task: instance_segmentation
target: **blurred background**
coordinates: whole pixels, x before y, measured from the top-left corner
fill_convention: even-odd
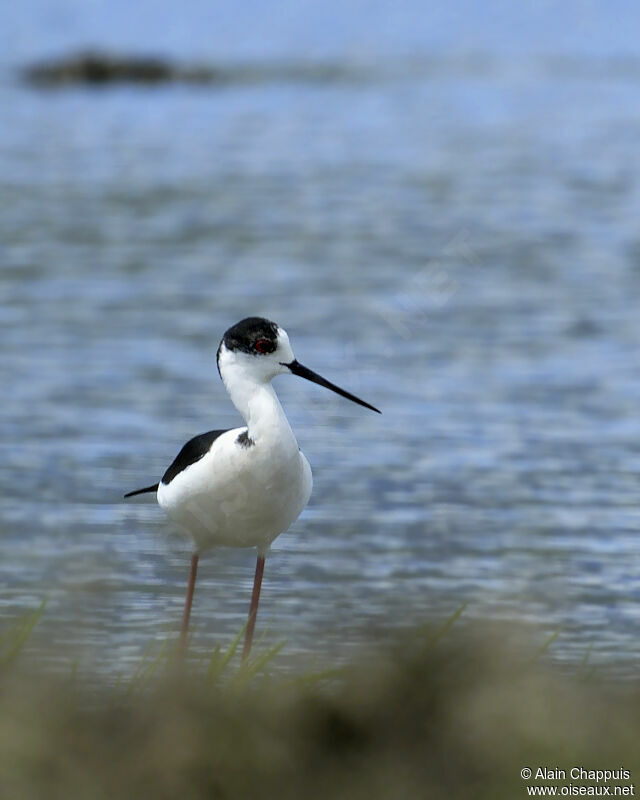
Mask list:
[[[412,622],[441,618],[468,601],[467,617],[532,621],[546,633],[561,630],[552,652],[562,662],[582,660],[630,671],[640,654],[639,489],[640,461],[639,291],[640,287],[640,65],[638,12],[631,0],[547,2],[269,2],[28,0],[0,7],[0,448],[0,616],[11,619],[47,600],[46,613],[30,644],[53,666],[79,660],[112,674],[136,664],[149,644],[162,639],[180,622],[189,551],[151,499],[123,502],[122,493],[157,481],[186,439],[205,430],[239,424],[216,372],[215,351],[223,331],[245,315],[265,315],[287,328],[300,361],[382,409],[381,418],[303,381],[280,378],[276,388],[315,474],[314,493],[308,510],[275,544],[267,564],[258,628],[269,644],[285,637],[287,653],[344,658],[363,638]],[[121,55],[152,55],[224,69],[229,80],[200,84],[30,86],[22,69],[42,59],[64,57],[87,47]],[[252,553],[219,551],[202,560],[194,608],[194,647],[204,653],[230,640],[245,620],[254,565]]]

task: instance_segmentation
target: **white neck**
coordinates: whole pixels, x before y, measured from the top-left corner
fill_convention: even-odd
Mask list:
[[[294,435],[276,394],[270,382],[258,382],[248,377],[239,370],[233,369],[226,369],[223,374],[223,381],[233,403],[246,422],[248,429],[248,436],[255,442],[270,438],[286,439],[290,437],[295,441]]]

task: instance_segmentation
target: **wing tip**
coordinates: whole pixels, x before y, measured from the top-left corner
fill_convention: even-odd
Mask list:
[[[141,489],[134,490],[125,494],[123,498],[128,498],[134,496],[145,493],[156,492],[159,486],[159,482],[155,484]]]

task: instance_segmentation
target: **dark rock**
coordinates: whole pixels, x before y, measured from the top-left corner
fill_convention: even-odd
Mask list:
[[[23,74],[26,80],[34,85],[50,87],[62,86],[70,84],[99,84],[128,82],[132,83],[153,84],[177,81],[197,83],[210,82],[215,79],[215,71],[205,66],[181,67],[164,58],[151,56],[123,56],[111,55],[94,51],[88,51],[61,58],[48,60],[36,63],[26,68]]]
[[[111,54],[98,51],[84,51],[66,56],[40,61],[26,67],[22,73],[22,78],[32,85],[44,88],[54,88],[80,84],[96,86],[114,83],[134,83],[148,85],[167,83],[212,84],[233,84],[288,83],[292,82],[321,84],[360,80],[366,75],[360,70],[344,64],[321,62],[297,62],[279,61],[264,63],[241,63],[223,66],[213,66],[205,64],[180,64],[158,56],[132,56]]]

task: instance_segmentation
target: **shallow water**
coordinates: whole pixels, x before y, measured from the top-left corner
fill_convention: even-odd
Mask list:
[[[613,33],[590,4],[568,3],[559,17],[497,5],[495,18],[470,4],[463,15],[435,4],[428,19],[417,2],[365,14],[357,5],[300,5],[279,16],[250,1],[212,20],[203,3],[178,20],[176,8],[139,4],[132,19],[124,2],[90,6],[33,0],[0,12],[0,28],[8,34],[0,71],[0,381],[2,385],[0,511],[3,615],[10,616],[49,598],[37,643],[54,640],[61,660],[82,657],[112,669],[137,661],[148,642],[164,636],[179,619],[189,554],[152,501],[122,502],[123,492],[156,481],[186,439],[204,430],[239,424],[216,373],[214,355],[222,331],[243,316],[261,313],[286,326],[299,360],[383,409],[381,418],[303,381],[280,378],[276,386],[316,477],[311,504],[292,529],[277,540],[267,566],[259,625],[270,641],[286,636],[288,652],[346,652],[370,631],[449,614],[466,601],[469,615],[533,621],[548,633],[563,628],[552,650],[560,660],[580,659],[591,646],[591,661],[632,670],[638,658],[639,570],[640,378],[638,368],[640,63],[633,54],[633,24]],[[218,62],[317,59],[358,72],[358,79],[326,82],[268,81],[229,87],[119,87],[38,92],[21,84],[16,69],[34,59],[92,44]],[[250,552],[219,552],[202,561],[194,614],[195,643],[205,651],[229,639],[243,623],[254,566]]]

